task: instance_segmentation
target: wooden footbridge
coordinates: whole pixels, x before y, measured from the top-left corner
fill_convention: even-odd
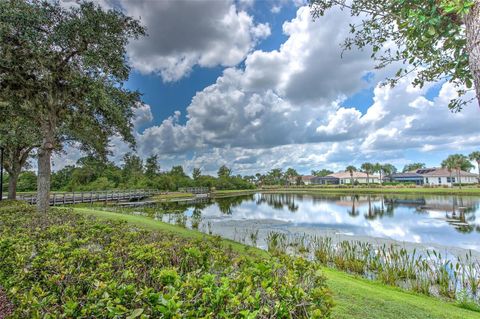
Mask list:
[[[50,198],[50,206],[63,205],[70,205],[82,203],[107,202],[137,201],[156,195],[167,193],[165,192],[148,189],[146,190],[132,190],[102,191],[80,192],[51,193]],[[19,194],[16,199],[25,201],[31,204],[36,204],[37,199],[35,194]]]

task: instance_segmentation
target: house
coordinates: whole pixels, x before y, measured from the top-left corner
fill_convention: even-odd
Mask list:
[[[422,175],[415,172],[406,172],[404,173],[397,173],[389,175],[384,178],[384,181],[389,182],[411,183],[413,184],[413,183],[417,185],[423,185],[424,183],[424,178]]]
[[[353,176],[348,171],[335,173],[322,177],[317,177],[312,180],[312,184],[329,185],[338,185],[351,184],[353,178],[353,183],[363,184],[372,183],[380,183],[380,179],[378,175],[371,175],[367,176],[367,174],[363,172],[353,172]]]
[[[456,183],[469,184],[474,184],[478,182],[478,175],[476,174],[464,171],[460,171],[460,181],[458,180],[458,176],[455,170],[450,171],[445,168],[430,168],[426,169],[420,169],[415,172],[423,176],[425,185],[446,185],[451,186]]]
[[[459,183],[456,170],[449,171],[449,170],[445,168],[427,168],[425,169],[420,169],[413,171],[402,173],[398,173],[387,176],[385,180],[397,182],[414,183],[417,185],[444,185],[451,186],[454,184]],[[474,184],[478,182],[478,175],[476,174],[464,171],[460,171],[460,179],[462,184]]]
[[[307,176],[302,176],[301,179],[304,185],[311,185],[312,183],[312,179],[316,177],[311,175],[305,175]]]

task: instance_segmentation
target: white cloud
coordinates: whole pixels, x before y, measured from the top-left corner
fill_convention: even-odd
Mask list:
[[[257,41],[270,35],[270,27],[266,24],[255,24],[252,17],[247,12],[239,10],[233,1],[217,1],[205,0],[191,1],[187,0],[165,1],[150,1],[144,0],[134,1],[122,0],[122,6],[129,15],[140,18],[142,23],[146,25],[148,36],[130,44],[128,53],[134,67],[144,73],[159,73],[165,81],[175,81],[187,75],[196,64],[203,67],[224,66],[233,66],[242,61],[253,48]]]
[[[450,99],[456,97],[456,91],[450,83],[443,83],[438,96],[431,101],[426,97],[433,84],[418,88],[411,86],[411,78],[404,79],[394,88],[375,84],[385,76],[385,70],[375,74],[373,103],[366,111],[340,106],[344,98],[368,85],[361,79],[374,67],[367,52],[351,51],[342,58],[340,44],[347,35],[349,17],[339,12],[332,11],[325,17],[314,22],[307,7],[301,7],[293,20],[285,23],[283,29],[288,38],[279,49],[268,52],[258,50],[251,52],[251,43],[239,55],[245,58],[245,68],[230,67],[226,69],[216,82],[196,94],[186,110],[186,123],[181,123],[179,110],[159,125],[149,127],[142,132],[137,132],[138,152],[144,157],[153,154],[160,154],[163,167],[183,163],[188,171],[197,166],[207,173],[215,173],[220,165],[225,164],[233,168],[235,173],[246,174],[278,167],[294,167],[303,173],[321,167],[339,170],[352,163],[358,165],[365,161],[387,161],[399,166],[405,165],[405,152],[469,152],[480,145],[478,130],[480,113],[475,105],[467,106],[462,113],[452,114],[447,106]],[[172,78],[184,75],[196,63],[220,63],[214,50],[193,59],[173,60],[166,67],[152,66],[152,70],[167,74],[173,72]],[[236,21],[251,21],[246,24],[250,39],[268,35],[270,29],[253,23],[246,13],[234,11],[230,5],[227,16]],[[135,127],[142,126],[152,119],[149,105],[143,105],[136,112]],[[115,142],[117,153],[122,155],[125,151],[123,144]],[[186,45],[181,43],[179,52],[187,52]],[[161,57],[177,54],[166,50]],[[147,55],[147,65],[153,55]]]

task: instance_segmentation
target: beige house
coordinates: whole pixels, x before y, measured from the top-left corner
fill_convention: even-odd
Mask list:
[[[363,172],[353,172],[353,178],[347,170],[344,172],[340,172],[331,174],[324,177],[316,177],[311,180],[311,183],[314,184],[324,185],[329,184],[338,185],[351,184],[353,179],[353,183],[363,184],[374,183],[380,183],[380,176],[372,174],[368,176]]]

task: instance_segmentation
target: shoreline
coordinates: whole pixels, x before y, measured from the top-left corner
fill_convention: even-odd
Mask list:
[[[394,188],[387,187],[371,188],[335,188],[331,187],[319,188],[312,188],[307,187],[303,188],[281,188],[246,190],[240,190],[218,191],[212,193],[212,198],[237,196],[258,193],[282,193],[313,194],[311,195],[320,194],[364,195],[380,195],[384,194],[401,195],[450,195],[473,196],[480,196],[480,187],[474,188],[464,188],[460,189],[456,188]]]

